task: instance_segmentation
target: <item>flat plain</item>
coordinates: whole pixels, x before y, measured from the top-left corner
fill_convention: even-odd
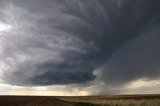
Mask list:
[[[0,106],[160,106],[160,95],[156,94],[158,95],[152,94],[154,95],[149,94],[151,95],[122,95],[104,96],[0,96]]]

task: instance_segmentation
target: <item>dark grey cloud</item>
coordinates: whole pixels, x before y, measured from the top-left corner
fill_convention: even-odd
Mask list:
[[[158,79],[159,77],[160,71],[159,67],[160,61],[159,62],[160,52],[159,47],[160,43],[159,42],[160,38],[159,34],[160,34],[159,28],[155,28],[157,29],[150,31],[147,33],[141,34],[143,35],[139,37],[135,39],[134,39],[128,43],[128,44],[123,47],[119,49],[114,53],[112,54],[112,58],[106,62],[107,63],[103,65],[100,70],[104,70],[103,71],[102,79],[111,84],[121,84],[126,83],[133,80],[144,78],[146,78],[150,80]]]
[[[0,25],[6,27],[6,30],[0,31],[0,41],[1,77],[4,82],[16,85],[43,85],[64,84],[83,83],[94,80],[96,77],[108,84],[122,84],[140,78],[150,78],[154,79],[159,77],[159,38],[160,6],[160,1],[158,0],[151,1],[151,0],[99,0],[32,0],[2,0],[0,3]],[[101,74],[92,74],[98,70]],[[7,25],[11,26],[9,29]]]

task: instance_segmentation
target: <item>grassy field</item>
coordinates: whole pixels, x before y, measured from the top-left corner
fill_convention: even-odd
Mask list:
[[[121,95],[117,96],[72,96],[68,97],[62,96],[0,96],[0,106],[160,106],[160,95]]]
[[[69,102],[74,103],[78,106],[160,106],[160,95],[119,95],[115,96],[88,96],[82,97],[84,96],[80,97],[82,96],[76,97],[77,96],[69,97],[58,97],[58,99]]]

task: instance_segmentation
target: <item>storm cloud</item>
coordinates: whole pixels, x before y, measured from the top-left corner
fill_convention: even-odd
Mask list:
[[[0,5],[0,77],[3,83],[6,83],[14,85],[26,86],[31,85],[35,86],[52,85],[62,85],[79,83],[79,84],[93,81],[98,79],[109,85],[118,85],[128,83],[128,82],[142,78],[153,79],[158,79],[160,75],[160,54],[159,46],[160,36],[160,25],[160,1],[158,0],[150,1],[152,0],[1,0]]]

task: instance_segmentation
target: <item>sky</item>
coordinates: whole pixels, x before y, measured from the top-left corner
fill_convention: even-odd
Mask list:
[[[0,91],[0,95],[62,95],[66,96],[93,95],[107,95],[130,94],[155,94],[160,93],[160,22],[160,0],[0,0]]]

